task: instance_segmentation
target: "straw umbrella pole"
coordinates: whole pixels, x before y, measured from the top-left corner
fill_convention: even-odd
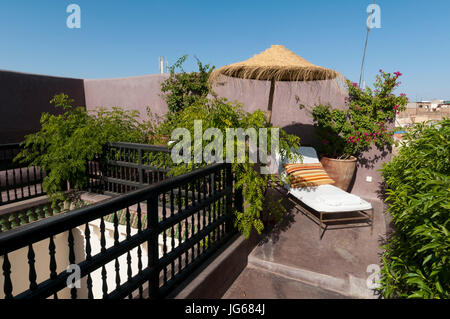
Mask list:
[[[291,51],[280,45],[273,45],[262,53],[256,55],[245,61],[225,66],[212,72],[209,79],[211,85],[222,75],[238,78],[271,81],[267,115],[267,121],[271,123],[273,102],[276,81],[305,81],[326,80],[333,79],[337,77],[342,77],[338,72],[322,67],[314,65]]]

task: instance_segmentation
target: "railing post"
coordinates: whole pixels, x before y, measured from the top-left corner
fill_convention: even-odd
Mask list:
[[[101,155],[98,156],[98,165],[100,177],[99,180],[99,186],[101,189],[101,191],[109,191],[105,177],[107,177],[108,171],[107,173],[108,167],[107,159],[108,157],[109,145],[104,145],[106,146],[103,146]]]
[[[242,189],[235,189],[235,202],[234,206],[235,210],[242,212],[243,210],[243,198]]]
[[[4,255],[2,270],[3,268],[4,282],[4,289],[5,299],[13,299],[13,295],[12,294],[13,288],[11,278],[11,265],[8,258],[8,253]]]
[[[230,192],[226,197],[226,213],[228,216],[225,226],[225,232],[228,233],[232,232],[232,231],[234,227],[233,208],[233,177],[232,168],[231,164],[226,164],[225,174],[226,182],[226,190],[229,190]]]
[[[139,170],[138,168],[139,178],[139,183],[140,183],[142,187],[144,183],[143,179],[143,175],[142,158],[142,151],[143,151],[140,147],[138,150],[138,162]]]
[[[148,243],[148,267],[155,269],[150,273],[148,292],[149,290],[149,298],[154,299],[158,299],[159,283],[159,256],[158,237],[159,233],[158,208],[158,195],[156,192],[152,192],[149,199],[147,201],[147,228],[151,229],[151,234]]]

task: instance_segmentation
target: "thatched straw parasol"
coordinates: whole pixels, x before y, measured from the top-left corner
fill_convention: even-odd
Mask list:
[[[273,99],[276,81],[304,81],[327,80],[333,79],[337,77],[342,77],[338,72],[322,67],[314,65],[291,51],[280,45],[273,45],[262,53],[256,55],[245,61],[222,67],[212,72],[209,79],[211,85],[222,75],[244,79],[249,79],[271,81],[267,117],[269,123],[271,120]]]

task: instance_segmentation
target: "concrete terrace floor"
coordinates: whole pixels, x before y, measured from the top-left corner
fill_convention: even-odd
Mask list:
[[[337,293],[318,287],[306,284],[292,278],[274,273],[249,265],[229,289],[223,297],[223,299],[342,299],[347,297]]]
[[[340,229],[331,229],[331,225],[323,234],[320,240],[319,227],[312,219],[305,215],[287,200],[282,201],[289,211],[283,221],[277,224],[263,236],[259,243],[250,254],[247,267],[223,296],[223,298],[302,299],[369,298],[378,298],[374,291],[367,288],[366,279],[373,273],[368,271],[368,265],[379,265],[382,251],[380,247],[384,241],[386,230],[386,223],[384,213],[384,204],[378,199],[364,198],[372,203],[374,209],[374,227],[372,236],[370,228],[363,224],[339,224],[332,227],[344,227]]]

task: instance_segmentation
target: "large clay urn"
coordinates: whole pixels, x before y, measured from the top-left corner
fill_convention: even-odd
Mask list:
[[[320,161],[328,175],[336,182],[333,185],[340,188],[345,191],[348,191],[348,189],[355,173],[357,159],[353,156],[348,159],[336,159],[330,158],[323,156]]]

